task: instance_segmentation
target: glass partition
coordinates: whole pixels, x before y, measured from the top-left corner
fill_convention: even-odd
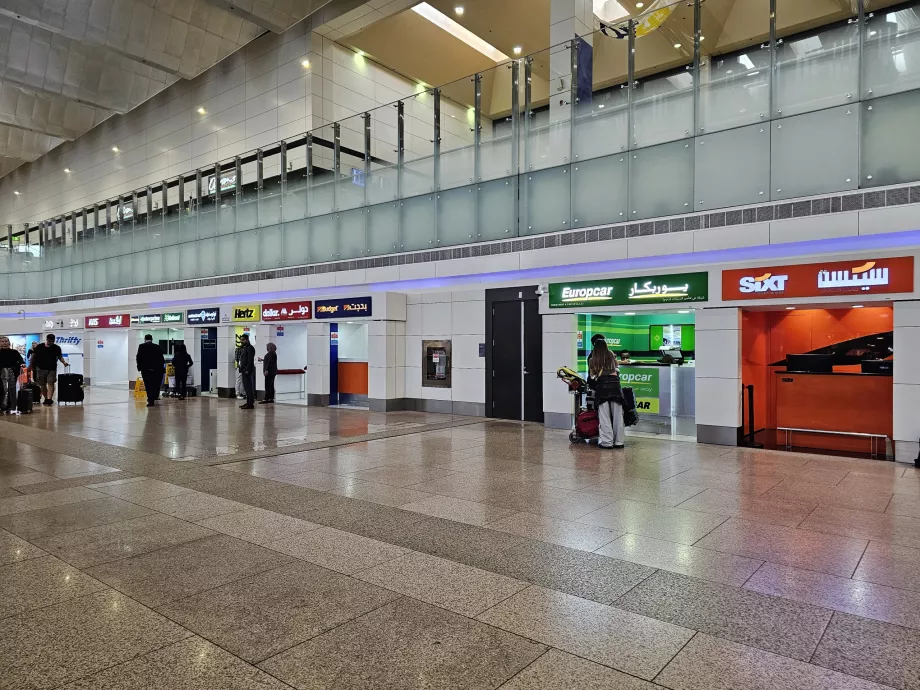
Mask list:
[[[708,0],[700,5],[699,50],[699,104],[697,130],[698,134],[706,134],[734,127],[766,122],[770,119],[771,79],[770,20],[770,0],[751,0],[743,5],[731,0]]]
[[[632,129],[631,144],[632,148],[642,148],[692,136],[694,129],[694,6],[685,2],[660,8],[639,17],[633,22],[634,44],[634,75],[631,114]]]
[[[802,2],[798,0],[776,0],[776,36],[774,80],[774,117],[784,117],[858,101],[859,81],[859,41],[858,8],[856,2]]]
[[[920,107],[920,1],[804,2],[797,0],[688,0],[672,4],[621,5],[627,13],[599,31],[436,88],[406,82],[410,96],[247,153],[66,214],[16,227],[17,240],[0,265],[18,277],[0,281],[0,297],[71,294],[442,247],[656,218],[883,185],[914,183],[920,178],[920,150],[913,135]],[[645,224],[642,235],[669,226]]]
[[[888,0],[865,0],[865,17],[863,59],[863,92],[865,98],[874,98],[920,88],[920,2],[898,3]]]

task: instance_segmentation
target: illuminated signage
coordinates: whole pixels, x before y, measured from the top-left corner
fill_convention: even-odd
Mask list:
[[[231,308],[231,320],[234,322],[245,322],[258,321],[260,318],[260,305],[238,305]]]
[[[371,297],[360,297],[356,298],[325,300],[317,300],[314,304],[315,319],[352,318],[368,317],[372,315],[372,302]]]
[[[275,321],[306,320],[312,318],[312,301],[301,301],[299,302],[292,302],[265,304],[262,305],[261,316],[263,321]]]
[[[55,327],[55,322],[51,320],[45,320],[43,324],[43,328],[47,330]]]
[[[131,325],[146,325],[172,323],[181,323],[183,320],[183,314],[179,312],[177,313],[151,314],[145,315],[131,315]]]
[[[221,192],[230,191],[235,189],[237,181],[236,173],[229,173],[220,177],[220,184]],[[215,193],[216,187],[215,178],[212,174],[208,180],[208,193],[212,195]]]
[[[67,319],[47,320],[43,321],[43,330],[50,330],[56,328],[69,328],[71,329],[82,328],[79,318],[74,318],[72,317]]]
[[[698,273],[665,275],[553,284],[549,284],[549,307],[555,309],[566,308],[619,306],[639,304],[655,304],[708,301],[708,273]]]
[[[215,307],[195,310],[188,310],[186,313],[186,321],[189,325],[212,324],[220,323],[220,309]]]
[[[784,266],[725,270],[722,274],[722,292],[724,300],[768,299],[883,294],[912,292],[914,288],[914,267],[913,256],[893,258],[814,263]]]
[[[116,314],[114,315],[106,315],[86,316],[85,319],[86,328],[91,329],[114,328],[127,328],[131,322],[131,318],[129,314]]]

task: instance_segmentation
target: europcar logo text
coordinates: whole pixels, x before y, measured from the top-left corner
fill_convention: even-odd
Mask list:
[[[562,288],[561,297],[561,302],[567,302],[601,300],[607,300],[613,295],[613,286],[602,286],[582,288],[573,288],[566,286]]]

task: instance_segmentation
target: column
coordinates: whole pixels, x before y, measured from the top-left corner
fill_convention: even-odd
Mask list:
[[[403,371],[400,367],[405,359],[405,347],[406,325],[405,321],[373,321],[368,324],[368,396],[370,410],[384,412],[406,409],[405,392],[405,379]]]
[[[741,310],[736,308],[704,309],[696,311],[696,362],[695,403],[697,438],[698,442],[722,445],[737,445],[742,422],[741,396],[742,374],[741,333]]]
[[[96,335],[95,331],[83,331],[82,336],[83,340],[82,344],[83,348],[84,358],[83,364],[84,368],[84,381],[85,385],[90,386],[95,378],[96,360]],[[136,366],[129,368],[129,373],[133,372],[136,378]],[[46,333],[42,333],[41,342],[44,342]],[[129,377],[129,382],[135,379]]]
[[[236,371],[234,355],[235,349],[235,330],[233,326],[222,325],[217,327],[217,384],[219,397],[236,398]]]
[[[575,86],[572,82],[572,57],[567,44],[577,36],[583,38],[584,43],[579,54],[580,68],[586,69],[590,85],[590,72],[593,61],[590,56],[593,43],[594,17],[592,0],[551,0],[550,14],[550,45],[552,46],[550,56],[550,122],[570,119],[573,106],[572,100]],[[561,79],[565,90],[557,90]]]
[[[543,397],[544,425],[550,428],[569,429],[573,427],[574,401],[566,386],[557,378],[556,371],[564,365],[574,370],[577,368],[577,322],[578,318],[576,314],[545,314],[542,318],[543,342]]]
[[[330,331],[329,324],[324,322],[312,322],[307,324],[307,397],[308,405],[321,406],[328,406],[330,389],[329,370],[329,341]]]
[[[895,461],[910,463],[920,458],[920,363],[915,354],[920,351],[920,301],[896,302],[894,308],[893,434],[895,445]]]

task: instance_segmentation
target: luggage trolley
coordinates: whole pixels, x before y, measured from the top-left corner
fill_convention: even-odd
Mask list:
[[[586,380],[580,377],[578,373],[567,367],[562,367],[557,370],[557,377],[565,383],[573,397],[574,428],[569,435],[569,439],[572,443],[589,442],[597,439],[599,435],[599,423],[598,414],[594,406],[593,393],[589,388]]]

